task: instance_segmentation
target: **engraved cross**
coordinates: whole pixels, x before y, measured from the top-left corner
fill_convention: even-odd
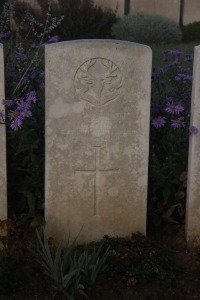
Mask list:
[[[75,170],[75,173],[79,172],[83,172],[91,174],[92,172],[94,175],[94,215],[93,213],[94,217],[97,213],[97,190],[99,179],[100,174],[103,172],[108,172],[115,173],[119,171],[119,168],[115,169],[110,168],[106,169],[102,169],[100,166],[100,146],[96,146],[94,147],[95,151],[95,167],[92,169],[82,170],[84,169],[79,169]]]

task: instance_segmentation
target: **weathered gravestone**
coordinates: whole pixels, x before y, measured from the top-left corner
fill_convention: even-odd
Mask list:
[[[186,219],[186,238],[189,245],[193,246],[200,245],[200,185],[199,181],[200,173],[200,133],[196,134],[192,134],[190,137],[189,149],[188,170],[187,196]],[[191,126],[193,125],[197,127],[200,132],[200,46],[196,46],[194,55],[193,76],[192,99],[191,106]]]
[[[47,227],[50,234],[54,237],[60,239],[70,236],[74,239],[79,233],[79,241],[84,242],[101,239],[105,234],[115,236],[125,236],[137,231],[145,233],[146,227],[146,208],[149,136],[150,94],[151,64],[151,51],[149,47],[128,42],[105,40],[82,40],[53,44],[46,47],[46,166],[46,176],[45,187],[46,200],[45,204]]]
[[[0,72],[0,221],[6,220],[7,218],[7,192],[6,161],[6,140],[5,121],[5,112],[4,107],[1,100],[5,98],[4,91],[4,64],[3,49],[3,45],[0,44],[0,63],[1,67]],[[0,235],[4,234],[7,232],[2,232],[0,229]],[[0,242],[0,249],[1,247],[2,246]]]

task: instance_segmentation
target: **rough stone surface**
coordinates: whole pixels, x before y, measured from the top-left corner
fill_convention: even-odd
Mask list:
[[[200,21],[200,1],[198,0],[184,0],[184,8],[183,21],[183,25],[187,25],[187,24]]]
[[[158,14],[169,18],[176,22],[178,24],[179,24],[180,14],[180,0],[169,0],[165,1],[161,0],[130,0],[131,6],[130,13],[132,14],[137,12],[141,12],[154,14]]]
[[[6,139],[5,124],[0,124],[0,220],[5,220],[7,217],[7,189],[6,170]],[[0,43],[0,62],[1,66],[0,75],[0,111],[4,111],[4,107],[1,102],[1,99],[4,99],[5,95],[4,94],[4,62],[3,51],[3,47]]]
[[[194,243],[196,246],[197,242],[200,246],[200,186],[199,182],[200,168],[200,133],[196,134],[192,134],[190,137],[189,146],[188,173],[187,196],[186,219],[186,234],[187,242],[190,244]],[[192,101],[191,106],[191,125],[195,126],[200,130],[200,46],[196,46],[195,49],[194,61],[193,74]]]
[[[146,228],[147,184],[149,136],[150,96],[151,68],[151,51],[149,47],[128,42],[109,40],[84,40],[80,41],[64,42],[46,46],[45,54],[46,76],[46,158],[45,203],[47,227],[50,234],[54,237],[60,239],[66,238],[70,235],[74,239],[79,233],[79,241],[84,242],[101,239],[105,234],[115,236],[125,236],[137,231],[145,234]]]

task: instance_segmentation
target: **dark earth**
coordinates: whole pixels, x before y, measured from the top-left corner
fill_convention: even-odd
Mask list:
[[[154,279],[146,281],[147,280],[140,280],[137,282],[132,281],[129,287],[121,281],[114,282],[113,280],[109,280],[101,276],[97,280],[96,284],[94,286],[86,290],[90,300],[161,300],[168,299],[181,300],[200,299],[200,249],[187,249],[186,243],[184,237],[184,227],[178,234],[171,236],[162,236],[159,234],[149,235],[147,236],[153,240],[155,240],[159,243],[167,246],[171,251],[172,260],[183,270],[176,276],[176,279],[170,279],[160,280]],[[15,245],[13,247],[14,254],[18,260],[18,264],[23,273],[24,281],[20,288],[19,288],[10,295],[0,295],[0,300],[12,300],[16,299],[25,300],[51,300],[51,294],[49,284],[45,279],[41,272],[35,264],[23,243],[15,241]],[[67,298],[61,295],[55,299],[63,300]],[[86,299],[79,295],[76,299],[81,300]]]

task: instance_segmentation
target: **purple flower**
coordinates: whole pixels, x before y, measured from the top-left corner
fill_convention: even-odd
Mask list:
[[[28,76],[27,76],[23,79],[22,84],[22,85],[26,85],[30,83],[30,80]]]
[[[45,75],[45,72],[43,71],[42,70],[39,74],[39,75],[42,79]]]
[[[163,127],[166,122],[166,118],[165,117],[157,116],[159,117],[153,118],[151,123],[154,127],[159,128]]]
[[[22,54],[18,54],[17,53],[16,58],[18,61],[23,61],[27,59],[27,56],[25,54],[21,53]]]
[[[26,101],[30,103],[32,103],[30,102],[36,103],[37,100],[36,93],[35,91],[29,91],[31,92],[27,93],[26,97]]]
[[[184,74],[177,74],[179,75],[175,76],[175,80],[178,81],[192,81],[192,76]]]
[[[11,106],[12,104],[13,106],[14,100],[8,99],[3,99],[2,102],[2,104],[6,106],[7,107]]]
[[[55,43],[59,41],[59,37],[60,36],[56,35],[50,38],[49,39],[47,42],[48,43]]]
[[[167,73],[168,71],[175,68],[176,66],[177,68],[178,62],[179,61],[175,60],[173,62],[167,65],[166,66],[165,68],[166,70]]]
[[[30,110],[26,109],[24,109],[23,112],[22,110],[20,115],[23,119],[26,118],[31,117],[32,116],[32,112]]]
[[[184,61],[192,61],[193,59],[193,55],[191,54],[185,54],[184,59]]]
[[[192,126],[189,127],[189,134],[197,134],[199,131],[197,127],[192,125]]]
[[[186,127],[185,126],[184,117],[180,117],[174,120],[171,120],[171,127],[176,128]]]
[[[21,129],[22,121],[20,118],[15,118],[11,123],[10,127],[15,131],[17,131],[20,127]]]
[[[179,114],[179,113],[184,111],[184,108],[182,104],[180,103],[176,105],[175,108],[175,113],[178,114]]]
[[[184,54],[184,52],[176,49],[171,50],[170,48],[169,50],[165,50],[161,52],[164,54],[169,54],[175,56],[181,56],[179,55]]]
[[[175,113],[175,109],[176,105],[175,106],[173,98],[168,98],[168,100],[167,105],[165,110],[167,113],[174,114]]]
[[[189,72],[190,71],[190,67],[180,66],[179,65],[179,70],[182,72]]]
[[[11,33],[12,32],[8,31],[0,35],[0,39],[4,40],[10,37]]]
[[[30,103],[28,102],[26,102],[22,99],[21,99],[17,101],[17,109],[18,111],[22,111],[26,109],[29,109],[30,107]]]
[[[181,81],[184,80],[185,76],[185,74],[177,74],[179,75],[175,76],[175,80],[177,81]]]
[[[163,73],[163,68],[158,66],[153,65],[155,66],[153,66],[153,71],[157,73]]]
[[[31,48],[34,49],[38,48],[37,47],[35,43],[33,43],[32,45],[31,43]]]
[[[11,119],[15,119],[20,117],[20,112],[17,110],[11,110],[8,115]]]
[[[34,79],[36,77],[36,73],[37,72],[33,71],[30,77],[32,78],[30,79]]]
[[[192,81],[192,76],[188,75],[185,75],[184,80],[187,81]]]

